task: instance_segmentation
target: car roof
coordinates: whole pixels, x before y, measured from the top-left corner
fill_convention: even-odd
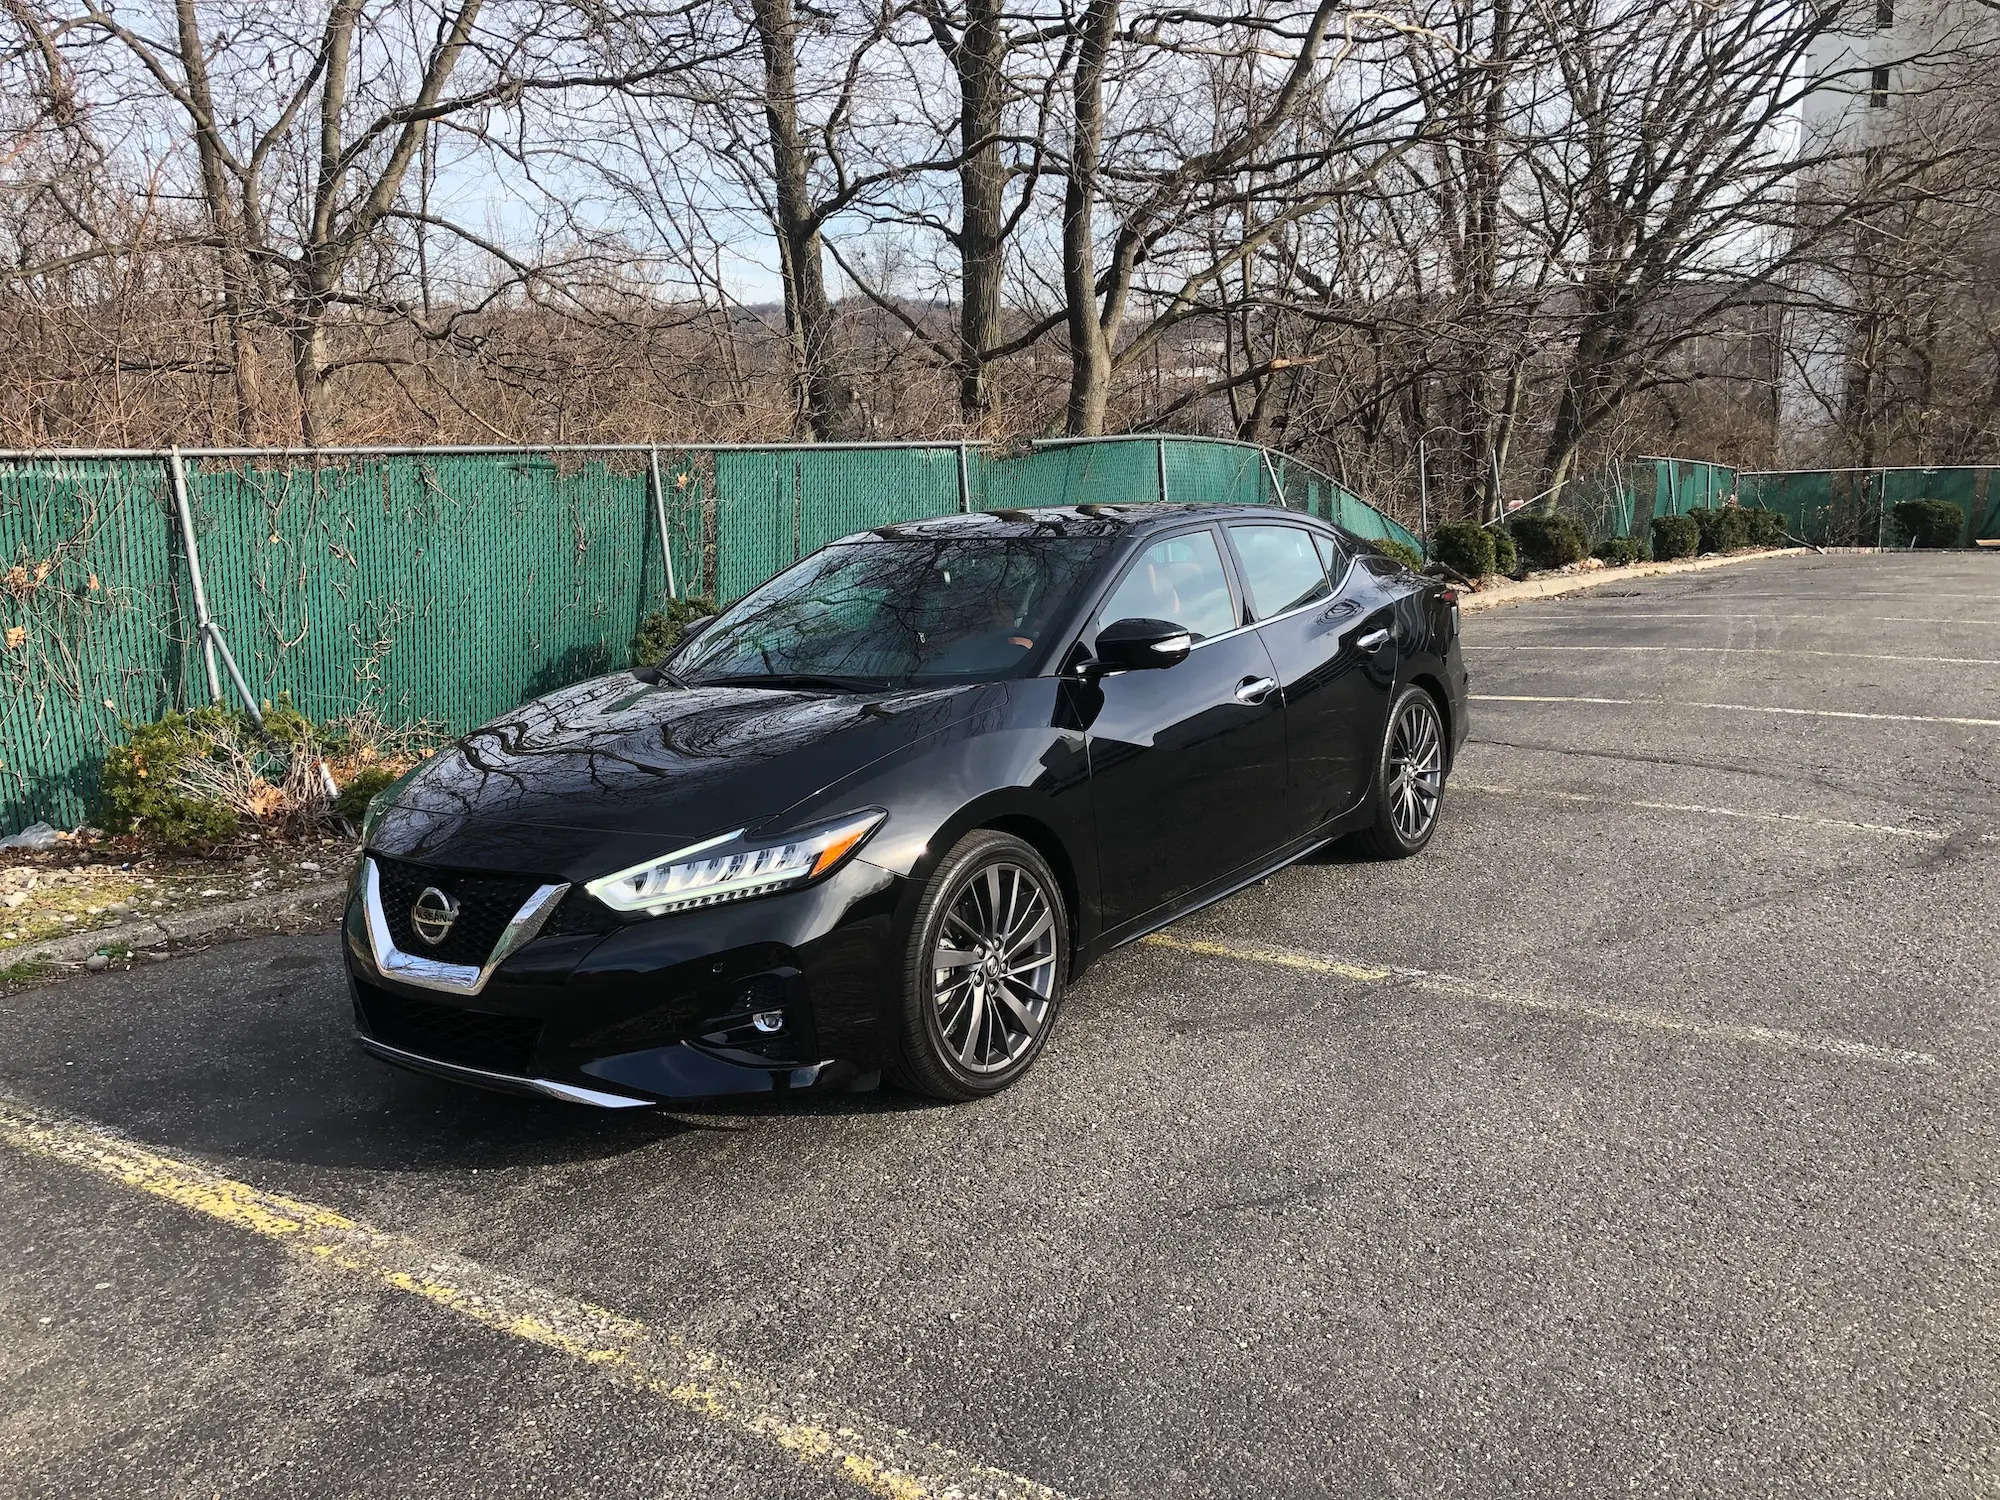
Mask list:
[[[842,538],[842,542],[970,536],[1017,537],[1109,537],[1156,529],[1189,520],[1245,518],[1311,520],[1308,516],[1266,505],[1196,503],[1146,501],[1089,503],[1077,506],[996,509],[889,524]]]

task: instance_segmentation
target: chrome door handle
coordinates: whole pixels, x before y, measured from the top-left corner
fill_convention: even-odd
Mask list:
[[[1391,633],[1387,628],[1379,628],[1356,639],[1354,644],[1359,651],[1373,652],[1389,641]]]
[[[1247,705],[1259,704],[1277,685],[1275,679],[1266,678],[1246,678],[1236,687],[1234,695],[1238,701]]]

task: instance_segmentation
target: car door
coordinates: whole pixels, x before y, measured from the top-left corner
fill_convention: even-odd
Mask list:
[[[1148,541],[1133,557],[1086,629],[1086,647],[1100,627],[1122,618],[1156,618],[1185,626],[1196,640],[1186,659],[1169,668],[1108,674],[1095,681],[1087,739],[1105,926],[1108,931],[1169,907],[1267,852],[1282,838],[1285,779],[1284,711],[1272,663],[1257,633],[1239,628],[1241,603],[1215,528],[1205,525]]]
[[[1397,667],[1391,598],[1331,535],[1296,523],[1258,521],[1228,523],[1226,530],[1257,630],[1272,660],[1286,703],[1288,781],[1295,831],[1300,834],[1354,807],[1366,794],[1383,735]]]

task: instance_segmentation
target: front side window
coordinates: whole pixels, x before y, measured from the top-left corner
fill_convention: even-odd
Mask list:
[[[1241,562],[1253,612],[1258,619],[1265,619],[1328,597],[1331,591],[1326,568],[1322,563],[1311,532],[1299,527],[1250,524],[1230,526],[1231,540]]]
[[[1103,539],[991,536],[875,539],[829,546],[768,581],[732,607],[670,661],[673,670],[691,682],[796,685],[799,678],[865,689],[987,680],[1017,675],[1109,548]]]
[[[1204,529],[1166,538],[1145,547],[1098,614],[1098,626],[1129,618],[1158,619],[1182,626],[1198,639],[1231,631],[1237,624],[1221,556],[1212,532]]]

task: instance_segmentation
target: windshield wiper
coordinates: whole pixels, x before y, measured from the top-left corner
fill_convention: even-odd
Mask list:
[[[891,686],[886,678],[807,673],[768,672],[770,673],[730,674],[701,679],[700,685],[762,686],[824,689],[843,692],[880,692]]]
[[[632,675],[641,682],[651,685],[665,684],[678,689],[686,689],[691,685],[669,669],[663,666],[643,666],[632,669]]]

